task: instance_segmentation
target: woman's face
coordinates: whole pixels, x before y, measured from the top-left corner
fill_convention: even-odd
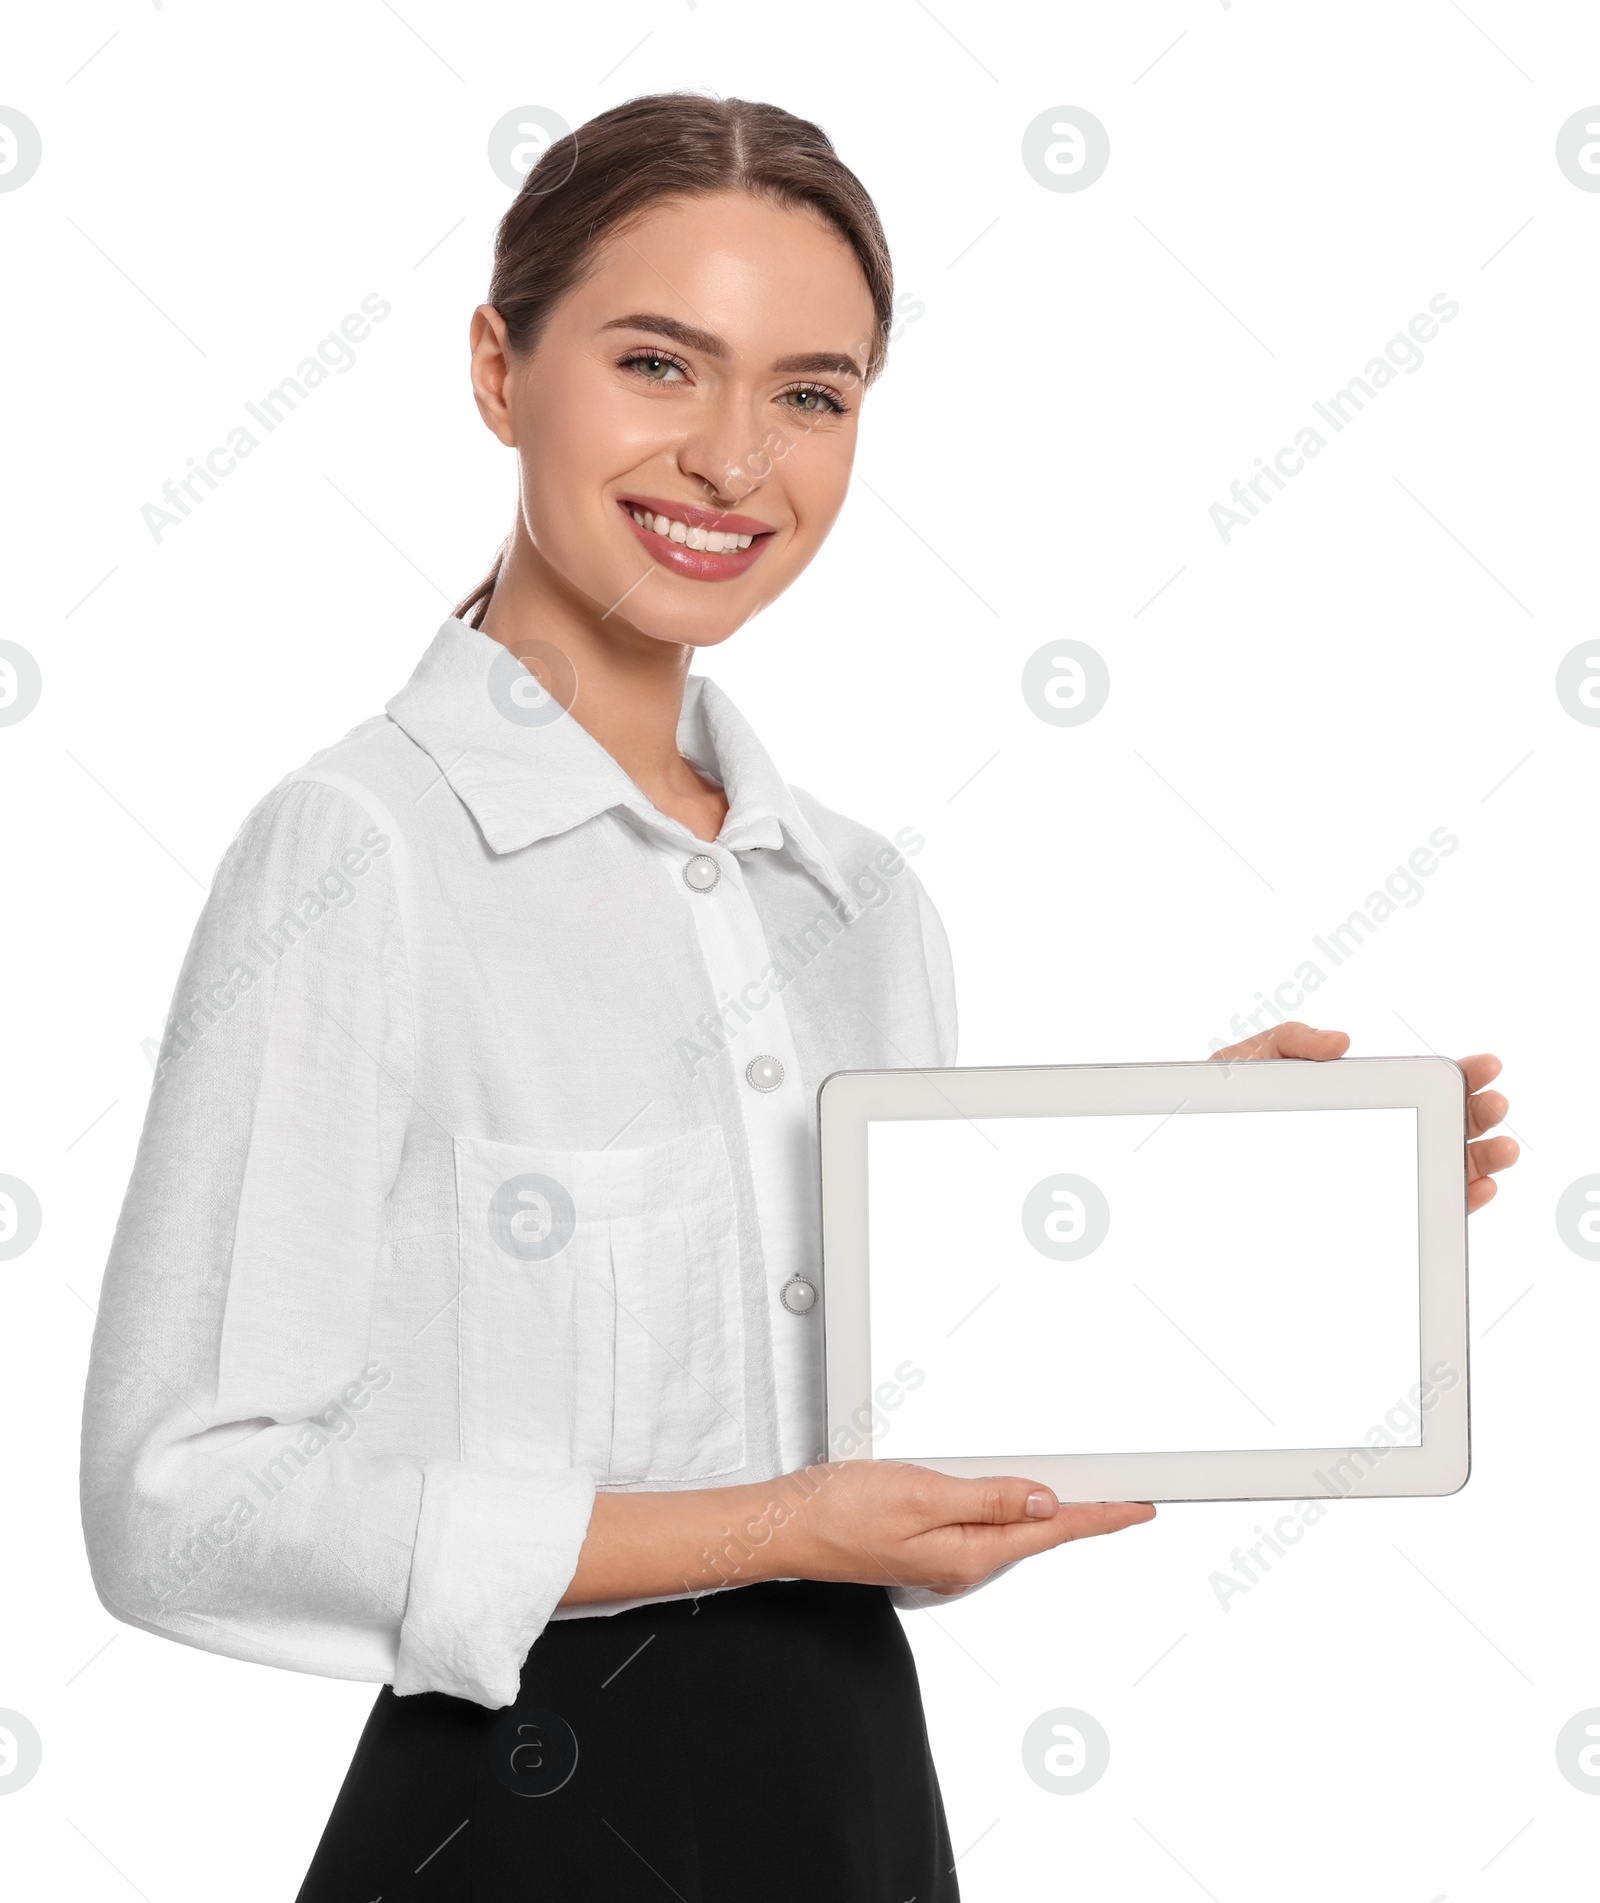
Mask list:
[[[850,246],[821,217],[736,192],[664,201],[603,244],[586,278],[559,302],[531,354],[506,355],[500,315],[485,305],[474,331],[473,383],[485,421],[519,453],[523,528],[554,576],[608,621],[621,620],[652,638],[702,647],[718,644],[789,585],[814,557],[842,505],[851,472],[874,310],[863,272]]]

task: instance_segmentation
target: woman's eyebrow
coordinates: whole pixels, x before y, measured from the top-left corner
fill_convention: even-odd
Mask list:
[[[601,326],[601,330],[634,329],[652,331],[714,359],[725,360],[731,353],[727,344],[714,334],[661,314],[645,312],[637,312],[613,319]]]
[[[823,352],[789,356],[776,360],[772,368],[779,373],[795,373],[812,372],[836,374],[848,378],[859,380],[863,374],[856,361],[849,355]]]
[[[601,330],[626,329],[651,331],[716,360],[724,361],[733,354],[725,341],[712,333],[659,313],[637,312],[609,320],[601,326]],[[817,352],[787,356],[776,360],[771,368],[778,373],[826,372],[860,380],[863,371],[848,353]]]

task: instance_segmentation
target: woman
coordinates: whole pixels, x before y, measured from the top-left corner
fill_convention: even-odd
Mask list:
[[[472,318],[472,388],[485,423],[519,458],[520,508],[502,555],[385,710],[291,775],[252,811],[223,861],[186,962],[100,1309],[85,1416],[84,1515],[97,1590],[120,1619],[240,1658],[384,1683],[300,1897],[374,1897],[955,1898],[957,1883],[912,1660],[894,1610],[972,1588],[1025,1556],[1152,1517],[1150,1505],[1065,1506],[1023,1477],[965,1482],[899,1463],[826,1460],[812,1120],[816,1083],[834,1068],[954,1062],[956,1013],[945,932],[899,847],[785,784],[728,697],[687,667],[779,595],[815,556],[846,495],[862,398],[882,365],[893,300],[889,260],[873,205],[818,128],[769,106],[669,94],[609,111],[549,149],[502,221],[489,300]],[[1337,1056],[1343,1035],[1285,1026],[1258,1054]],[[1480,1131],[1504,1113],[1493,1092],[1473,1099]],[[1480,1145],[1480,1173],[1511,1159]]]

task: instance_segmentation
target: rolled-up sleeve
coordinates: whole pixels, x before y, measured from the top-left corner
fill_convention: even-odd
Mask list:
[[[572,1579],[592,1507],[596,1476],[584,1469],[497,1468],[442,1456],[418,1360],[385,1356],[374,1320],[386,1270],[385,1209],[409,1119],[427,1114],[414,1098],[412,994],[391,833],[344,789],[307,776],[286,781],[252,812],[224,858],[183,963],[132,1176],[106,1265],[82,1417],[81,1506],[90,1567],[102,1603],[122,1621],[210,1650],[291,1669],[394,1684],[397,1692],[441,1691],[497,1708],[515,1700],[523,1659]]]

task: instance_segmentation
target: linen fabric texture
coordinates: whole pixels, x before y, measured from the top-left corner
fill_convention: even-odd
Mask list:
[[[825,1457],[819,1314],[791,1315],[777,1293],[797,1264],[821,1288],[815,1152],[815,1090],[834,1069],[953,1064],[958,1031],[950,950],[940,919],[898,845],[783,782],[749,725],[709,677],[687,679],[679,747],[726,788],[730,812],[712,843],[661,813],[593,737],[488,635],[450,618],[388,708],[290,774],[251,811],[222,859],[184,961],[101,1294],[84,1409],[80,1499],[93,1579],[105,1607],[124,1622],[237,1658],[507,1707],[531,1644],[551,1618],[598,1616],[652,1600],[563,1608],[597,1488],[665,1489],[762,1481]],[[790,1054],[780,1089],[753,1091],[740,1062],[744,1048]],[[720,878],[698,892],[681,875],[696,854],[714,860]],[[935,1594],[889,1585],[900,1608],[934,1603]],[[738,946],[765,949],[757,967],[737,970]]]

